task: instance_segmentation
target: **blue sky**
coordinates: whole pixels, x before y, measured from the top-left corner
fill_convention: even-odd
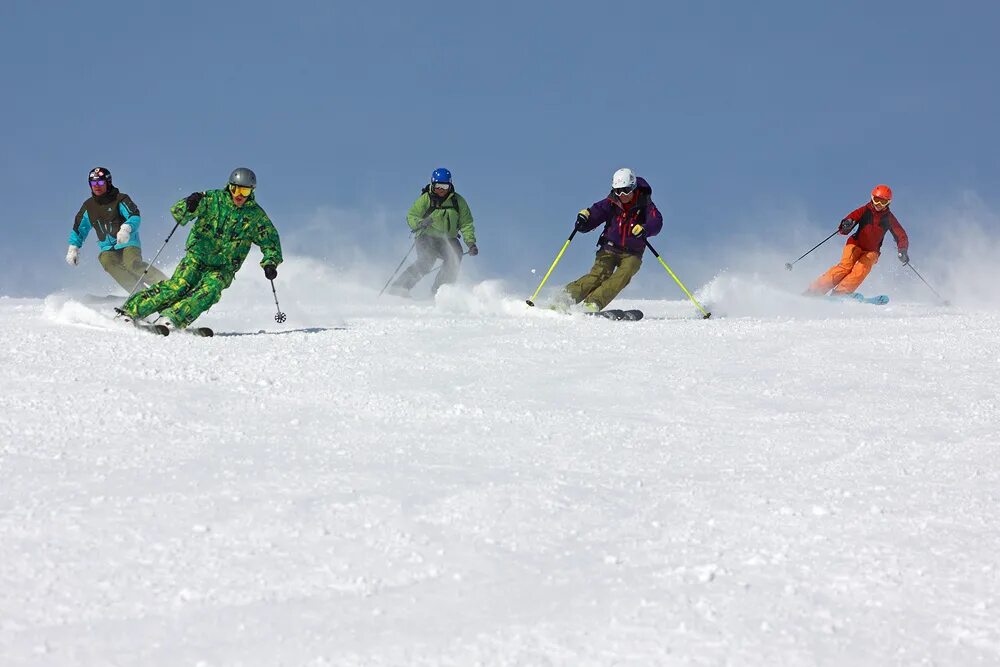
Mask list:
[[[143,210],[144,254],[151,257],[169,230],[168,206],[191,191],[221,186],[233,166],[248,165],[259,174],[258,198],[282,232],[292,240],[321,209],[337,211],[308,244],[298,241],[291,251],[354,247],[392,268],[406,242],[405,212],[435,166],[448,166],[476,216],[481,250],[475,273],[528,283],[527,267],[546,267],[570,230],[577,210],[605,195],[614,169],[630,165],[649,180],[667,220],[659,251],[695,278],[712,274],[706,249],[749,234],[786,240],[789,209],[832,229],[843,214],[862,203],[875,182],[889,182],[896,192],[895,210],[914,238],[915,259],[932,234],[919,214],[970,190],[996,211],[1000,163],[1000,86],[996,86],[998,3],[830,2],[360,2],[181,2],[5,3],[0,29],[4,146],[0,175],[5,205],[0,294],[42,295],[81,279],[62,260],[72,218],[87,194],[86,173],[92,165],[106,165]],[[563,282],[575,277],[570,270],[589,265],[594,239],[574,245]],[[371,222],[376,219],[398,222],[398,235]],[[92,238],[82,261],[97,265]]]

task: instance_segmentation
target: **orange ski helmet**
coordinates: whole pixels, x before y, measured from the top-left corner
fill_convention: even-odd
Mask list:
[[[887,200],[891,200],[893,196],[891,188],[887,185],[881,184],[874,187],[871,193],[871,197]]]

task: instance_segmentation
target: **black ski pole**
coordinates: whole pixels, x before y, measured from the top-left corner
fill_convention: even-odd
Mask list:
[[[914,273],[934,294],[945,306],[951,306],[950,302],[942,297],[921,275],[913,266],[913,265],[907,262],[907,265]]]
[[[825,243],[839,233],[839,229],[833,232],[825,239],[812,248],[797,259],[792,262],[785,264],[785,268],[791,272],[793,265],[805,257]]]
[[[380,291],[377,298],[381,296],[389,286],[412,252],[416,244],[416,240],[415,238],[409,249],[386,283]]]
[[[285,314],[281,310],[278,301],[274,284],[273,279],[270,279],[272,290],[277,311],[275,315],[275,321],[278,323],[284,323],[287,318]]]
[[[133,295],[147,274],[150,267],[154,265],[158,258],[169,242],[176,230],[181,223],[177,221],[172,229],[156,254],[150,262],[148,262],[146,268],[133,287],[126,298],[126,302]],[[117,311],[115,318],[116,320],[122,313]]]

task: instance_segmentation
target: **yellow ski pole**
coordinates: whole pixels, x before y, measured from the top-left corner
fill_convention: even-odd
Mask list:
[[[535,306],[534,300],[540,292],[572,240],[577,232],[575,227],[573,231],[564,244],[539,285],[532,296],[526,300],[527,305],[531,306]]]
[[[711,313],[705,310],[702,306],[693,296],[674,273],[647,239],[645,242],[646,245],[677,284],[688,297],[704,315],[703,319],[707,319],[711,317]]]

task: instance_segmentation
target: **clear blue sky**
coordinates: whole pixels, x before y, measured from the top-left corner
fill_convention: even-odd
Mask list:
[[[613,169],[630,165],[649,180],[667,221],[660,250],[683,265],[686,254],[748,231],[782,236],[784,220],[767,221],[767,209],[790,201],[832,228],[844,213],[862,203],[873,184],[885,181],[895,187],[899,217],[968,189],[997,210],[1000,91],[996,77],[1000,2],[834,2],[454,2],[316,1],[217,3],[179,0],[171,2],[5,2],[0,19],[2,82],[4,234],[0,294],[42,294],[71,284],[77,275],[62,263],[68,229],[86,193],[86,172],[94,165],[108,166],[144,211],[144,254],[151,257],[169,229],[168,205],[191,191],[221,186],[233,166],[250,165],[260,177],[258,197],[281,231],[291,235],[322,207],[354,213],[330,223],[314,247],[359,247],[384,260],[397,243],[365,226],[376,211],[399,222],[399,237],[406,239],[403,215],[434,167],[448,166],[475,213],[482,252],[479,273],[524,280],[527,267],[546,267],[570,230],[576,211],[605,195]],[[573,250],[589,262],[593,238]],[[97,262],[92,238],[83,261]]]

